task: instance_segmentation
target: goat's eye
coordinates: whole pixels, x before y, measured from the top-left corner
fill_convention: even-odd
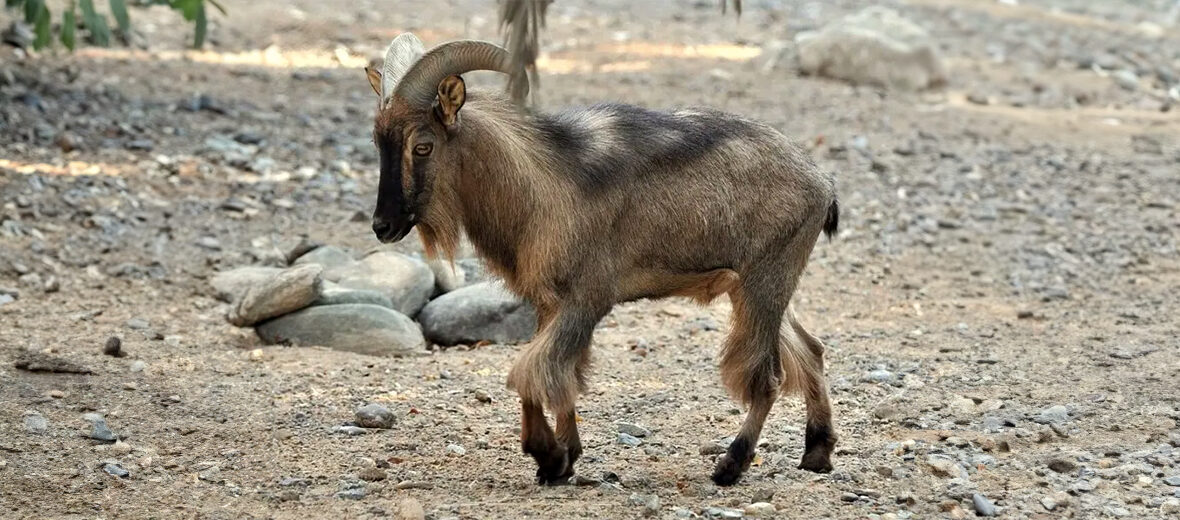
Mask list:
[[[418,156],[427,156],[431,154],[433,147],[432,143],[421,143],[414,146],[414,154]]]

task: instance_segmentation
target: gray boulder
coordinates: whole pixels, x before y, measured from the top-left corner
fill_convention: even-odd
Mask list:
[[[353,289],[374,290],[386,296],[392,301],[394,309],[408,316],[415,316],[429,299],[434,289],[434,276],[430,269],[423,261],[395,252],[381,250],[367,256],[359,262],[350,265],[344,275],[336,281],[340,286]]]
[[[217,273],[210,279],[210,283],[213,288],[218,299],[227,302],[232,302],[244,294],[248,288],[264,281],[281,271],[281,268],[269,267],[248,266]]]
[[[229,322],[237,326],[248,326],[270,318],[298,310],[309,305],[320,297],[322,265],[308,264],[294,267],[280,272],[263,281],[248,288],[246,292],[234,302],[228,316]]]
[[[418,317],[427,338],[436,344],[447,345],[485,341],[500,343],[519,343],[529,340],[534,334],[537,324],[536,311],[532,306],[506,290],[502,284],[494,282],[481,282],[441,295],[424,307]]]
[[[801,33],[796,36],[799,66],[804,73],[819,75],[848,81],[852,83],[910,90],[922,89],[946,82],[945,68],[928,33],[921,27],[904,18],[894,10],[884,7],[872,6],[827,25],[818,31]]]
[[[295,259],[292,265],[318,264],[324,267],[323,279],[335,282],[351,269],[356,262],[350,253],[340,248],[332,246],[322,246],[311,250]]]
[[[382,306],[365,304],[344,304],[309,307],[262,323],[255,327],[259,337],[268,344],[290,343],[305,346],[318,345],[338,350],[378,356],[399,356],[419,354],[426,344],[419,326],[407,316]]]
[[[346,288],[332,282],[324,281],[319,298],[312,305],[370,304],[393,309],[393,303],[388,297],[379,292],[370,290]]]

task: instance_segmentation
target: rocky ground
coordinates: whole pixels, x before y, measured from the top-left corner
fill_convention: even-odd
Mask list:
[[[11,47],[0,53],[0,517],[224,517],[585,518],[781,516],[787,518],[961,518],[978,514],[1012,518],[1153,518],[1180,515],[1180,324],[1178,233],[1180,226],[1180,33],[1165,1],[883,1],[929,31],[947,69],[946,84],[915,93],[801,75],[794,40],[871,2],[748,2],[740,21],[718,14],[715,2],[555,2],[546,31],[540,103],[547,108],[618,99],[654,107],[703,104],[763,119],[808,144],[817,162],[839,178],[842,232],[817,248],[795,303],[804,323],[828,344],[828,373],[841,437],[832,474],[817,475],[794,469],[802,450],[802,406],[784,398],[773,412],[754,467],[735,488],[717,488],[707,479],[715,457],[743,417],[719,386],[714,357],[727,327],[728,301],[701,308],[679,299],[621,305],[601,323],[596,335],[596,370],[579,410],[586,451],[576,485],[543,489],[532,484],[533,463],[518,450],[517,402],[503,382],[518,346],[496,344],[425,349],[417,357],[377,357],[316,347],[266,346],[252,329],[233,327],[210,279],[234,267],[266,264],[302,235],[361,254],[375,247],[367,217],[375,196],[376,153],[370,141],[374,97],[359,68],[399,31],[412,29],[429,44],[458,37],[497,38],[493,6],[473,0],[397,2],[298,1],[281,8],[225,0],[230,17],[214,16],[206,52],[182,52],[187,30],[167,8],[133,12],[149,49],[93,49],[29,58]],[[395,250],[413,257],[421,248],[411,238]],[[497,86],[497,77],[476,75],[468,84]]]

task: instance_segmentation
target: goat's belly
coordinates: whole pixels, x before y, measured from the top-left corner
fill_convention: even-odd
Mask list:
[[[726,267],[698,273],[679,273],[648,269],[632,271],[621,277],[618,289],[619,301],[629,301],[645,298],[661,298],[671,296],[682,296],[692,298],[702,304],[708,303],[721,294],[728,292],[737,285],[740,276],[734,271]]]

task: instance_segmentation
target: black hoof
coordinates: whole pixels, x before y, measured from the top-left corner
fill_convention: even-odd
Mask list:
[[[565,448],[560,448],[549,452],[533,455],[538,465],[536,476],[537,484],[546,486],[565,485],[574,474],[572,463]]]
[[[740,479],[748,464],[742,464],[738,462],[727,453],[719,459],[711,478],[716,485],[721,486],[730,486],[736,484]]]
[[[817,473],[828,473],[832,471],[833,467],[830,460],[830,453],[826,450],[817,450],[805,453],[798,468]]]

